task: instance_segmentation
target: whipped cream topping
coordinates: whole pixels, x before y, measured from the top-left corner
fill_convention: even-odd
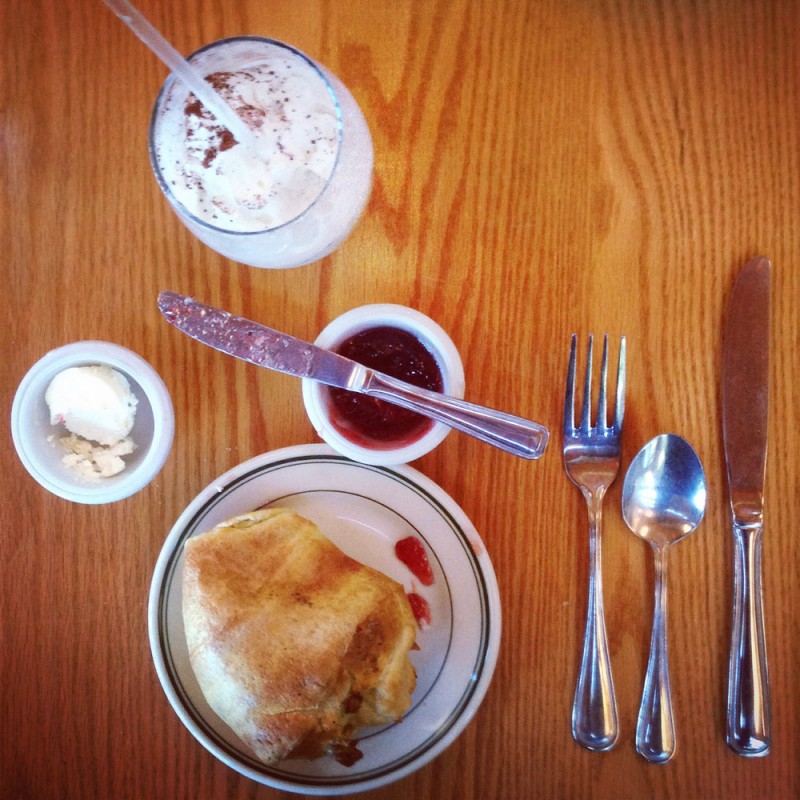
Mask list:
[[[337,162],[341,121],[327,81],[303,59],[274,54],[243,70],[214,72],[206,78],[257,135],[258,152],[250,152],[231,135],[180,82],[174,82],[162,108],[155,151],[161,173],[172,194],[191,214],[211,225],[228,230],[248,232],[272,229],[295,218],[313,203],[327,183]]]

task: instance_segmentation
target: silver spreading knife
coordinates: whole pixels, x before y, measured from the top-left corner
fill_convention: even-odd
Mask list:
[[[770,749],[770,699],[762,601],[761,561],[769,390],[770,262],[763,256],[747,262],[736,280],[729,303],[723,343],[723,429],[734,537],[734,585],[732,635],[729,668],[727,722],[727,743],[737,753],[744,756],[765,756]]]
[[[157,305],[167,321],[194,339],[225,353],[256,365],[372,396],[417,412],[477,438],[512,454],[529,459],[537,459],[543,454],[548,440],[548,431],[542,425],[519,417],[466,402],[443,394],[422,389],[366,367],[340,355],[257,323],[201,303],[195,299],[171,292],[160,292]]]

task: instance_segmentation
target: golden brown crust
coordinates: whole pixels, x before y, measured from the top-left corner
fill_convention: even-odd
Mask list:
[[[233,518],[186,542],[183,587],[183,616],[192,667],[209,705],[264,762],[269,763],[288,757],[314,758],[324,753],[331,743],[348,742],[359,727],[399,720],[409,706],[416,676],[407,654],[415,642],[416,624],[401,585],[348,557],[323,536],[315,524],[286,509],[264,509]]]

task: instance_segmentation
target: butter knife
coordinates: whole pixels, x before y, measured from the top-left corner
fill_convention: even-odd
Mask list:
[[[762,543],[769,389],[770,261],[761,256],[747,263],[736,280],[729,303],[723,343],[723,430],[734,538],[733,610],[727,709],[727,743],[737,753],[744,756],[765,756],[770,749],[770,699],[762,601],[761,555]]]
[[[165,291],[158,296],[158,307],[167,321],[192,338],[227,354],[259,366],[372,396],[414,411],[461,431],[512,454],[529,459],[537,459],[543,455],[548,439],[548,430],[538,423],[463,401],[440,393],[422,389],[369,368],[333,352],[225,311],[214,308],[187,296]]]

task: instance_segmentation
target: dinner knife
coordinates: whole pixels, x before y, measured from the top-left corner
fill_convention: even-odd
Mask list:
[[[749,261],[737,277],[729,303],[723,343],[723,430],[734,538],[734,557],[732,629],[728,684],[727,743],[737,753],[744,756],[765,756],[770,749],[770,698],[762,600],[761,563],[769,390],[770,262],[764,256]]]
[[[364,366],[341,355],[252,321],[204,304],[191,297],[165,291],[159,294],[158,307],[167,321],[192,338],[225,353],[256,365],[372,396],[406,408],[438,421],[515,455],[535,460],[543,455],[549,436],[547,429],[540,424],[509,414],[480,406],[439,393],[420,388]]]

